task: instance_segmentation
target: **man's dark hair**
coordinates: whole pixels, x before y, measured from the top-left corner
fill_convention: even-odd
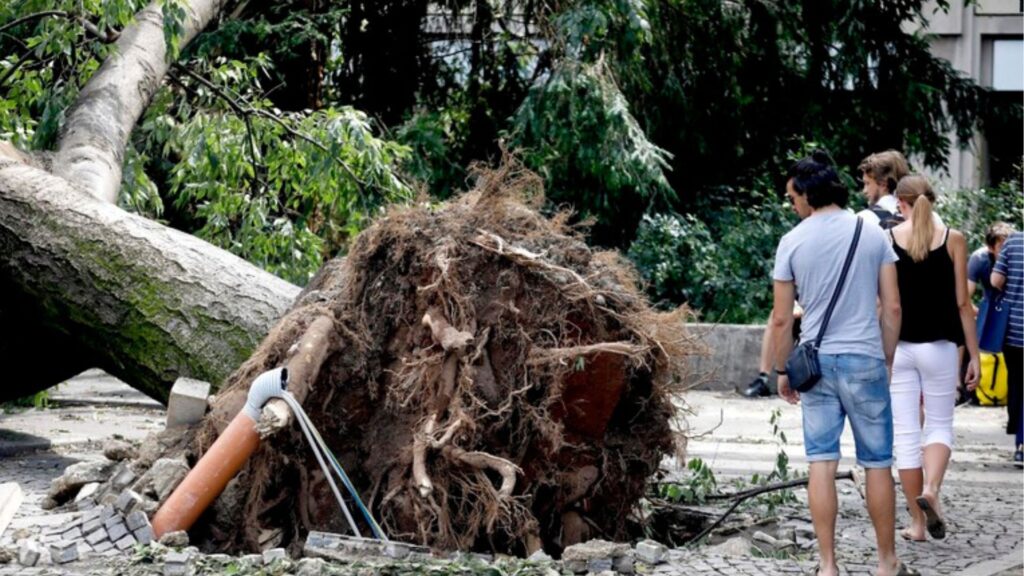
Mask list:
[[[846,206],[848,201],[848,190],[842,185],[827,153],[821,150],[816,150],[808,157],[801,159],[790,168],[787,175],[792,181],[794,190],[799,194],[806,196],[808,204],[815,209],[834,204],[842,208]]]

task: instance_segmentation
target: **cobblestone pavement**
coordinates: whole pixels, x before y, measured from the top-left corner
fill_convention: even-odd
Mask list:
[[[957,444],[942,496],[950,528],[946,540],[921,543],[896,542],[900,557],[926,575],[1005,576],[1024,574],[1024,477],[1006,461],[1009,443],[1000,429],[1006,416],[998,409],[958,408],[955,419]],[[0,482],[16,481],[27,495],[10,527],[0,537],[0,547],[11,545],[19,534],[26,534],[43,522],[62,522],[61,515],[48,516],[38,506],[51,482],[68,465],[77,461],[101,459],[102,442],[119,434],[133,438],[161,427],[162,411],[122,390],[117,408],[108,405],[112,385],[92,377],[88,389],[72,385],[61,391],[61,398],[95,399],[45,411],[29,411],[0,417]],[[796,471],[807,470],[802,458],[799,408],[789,406],[776,399],[751,401],[720,393],[690,392],[686,399],[693,413],[687,418],[693,435],[714,430],[689,442],[688,455],[710,462],[723,486],[731,479],[771,471],[779,446],[771,440],[769,418],[772,409],[781,409],[781,426],[791,443],[785,447]],[[712,575],[735,576],[765,576],[810,573],[817,559],[813,549],[786,559],[750,555],[723,556],[703,548],[670,550],[667,563],[637,571],[655,576]],[[848,482],[839,484],[840,513],[837,542],[838,558],[844,575],[874,574],[875,560],[873,531],[860,496]],[[47,566],[27,569],[14,563],[0,565],[0,576],[47,574],[95,574],[160,573],[159,569],[137,570],[128,566],[127,559],[88,559],[64,566]],[[785,519],[809,522],[803,489],[796,491],[800,504],[781,511]],[[65,438],[43,451],[19,453],[53,437]],[[907,519],[901,495],[897,496],[900,527]],[[842,446],[844,454],[854,453],[848,431]],[[846,457],[839,467],[846,470],[853,463]]]

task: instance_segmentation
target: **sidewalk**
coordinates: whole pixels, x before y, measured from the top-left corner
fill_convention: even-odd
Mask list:
[[[951,534],[942,542],[911,543],[899,540],[897,544],[900,557],[925,574],[962,574],[968,576],[1003,576],[1024,574],[1024,475],[1009,462],[1009,440],[1002,432],[1006,412],[993,408],[960,407],[955,414],[956,447],[945,485],[944,503]],[[0,546],[12,544],[11,534],[21,529],[65,520],[42,511],[38,506],[52,478],[58,477],[66,466],[77,461],[102,459],[102,443],[114,437],[136,440],[163,428],[164,412],[159,404],[99,372],[89,372],[50,392],[54,408],[0,415],[0,482],[17,481],[27,495],[10,527],[0,537]],[[748,400],[730,393],[693,391],[684,398],[692,413],[686,417],[690,436],[708,433],[689,441],[687,457],[700,457],[711,465],[721,485],[732,478],[749,478],[754,472],[767,473],[774,467],[778,448],[772,441],[769,420],[773,408],[781,409],[781,427],[790,443],[785,447],[794,471],[806,470],[800,430],[800,409],[778,399]],[[729,576],[800,574],[814,567],[813,557],[799,561],[709,554],[706,548],[671,550],[668,563],[659,565],[652,574],[670,576],[717,574]],[[872,531],[861,499],[850,483],[841,483],[837,550],[845,575],[873,574],[875,562]],[[16,564],[0,564],[0,575],[104,572],[104,567],[83,562],[63,567],[49,566],[44,569],[26,569]],[[853,441],[848,429],[842,440],[842,471],[853,465]],[[907,520],[901,495],[897,504],[899,523]],[[805,503],[806,491],[796,490],[797,496]],[[808,522],[806,508],[795,509]],[[119,569],[107,566],[106,573],[117,573]]]

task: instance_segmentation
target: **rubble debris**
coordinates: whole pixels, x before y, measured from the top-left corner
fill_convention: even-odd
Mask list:
[[[7,482],[0,485],[0,536],[2,536],[20,506],[24,500],[24,493],[18,483],[14,482]]]
[[[104,456],[109,460],[117,462],[134,458],[137,456],[137,451],[132,444],[124,440],[115,438],[110,440],[104,445],[103,452]]]
[[[37,542],[27,538],[19,543],[18,556],[18,563],[23,566],[28,567],[33,567],[39,562],[42,550]]]
[[[709,554],[724,556],[748,556],[751,552],[751,545],[742,537],[734,537],[716,545],[707,547],[705,551]]]
[[[48,549],[49,549],[51,561],[56,564],[65,564],[79,559],[79,555],[78,546],[76,542],[69,540],[62,540],[49,544]]]
[[[112,466],[111,462],[103,461],[87,461],[74,464],[67,467],[61,476],[53,480],[46,496],[58,505],[70,499],[77,494],[78,490],[86,484],[105,481],[109,476]]]
[[[288,559],[288,556],[286,552],[283,548],[272,548],[264,551],[262,554],[263,565],[269,565],[278,560]]]
[[[163,535],[159,539],[159,543],[162,545],[173,548],[184,548],[189,546],[189,537],[186,531],[174,531]]]
[[[566,569],[575,573],[598,572],[612,569],[616,560],[631,555],[632,551],[628,543],[621,543],[611,542],[599,539],[594,539],[565,548],[562,554],[563,565]]]
[[[663,562],[668,551],[667,547],[660,543],[650,539],[646,539],[637,543],[635,549],[637,559],[645,564],[653,566]]]
[[[191,554],[181,551],[170,551],[165,554],[163,559],[164,563],[163,572],[163,576],[189,576],[192,572],[192,558]]]
[[[210,383],[186,377],[181,377],[176,380],[170,391],[167,407],[167,428],[191,426],[201,421],[207,410],[207,400],[210,393]]]

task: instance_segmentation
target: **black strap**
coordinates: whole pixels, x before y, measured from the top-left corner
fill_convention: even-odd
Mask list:
[[[857,218],[854,234],[850,247],[847,254],[839,280],[825,314],[815,342],[815,349],[820,348],[824,334],[844,284],[857,247],[863,224],[863,219]]]

